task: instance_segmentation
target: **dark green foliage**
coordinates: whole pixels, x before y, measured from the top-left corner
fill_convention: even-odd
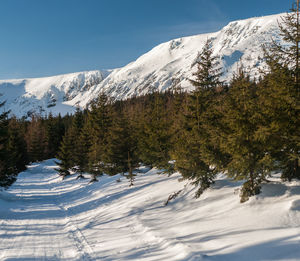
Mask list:
[[[268,152],[273,161],[277,163],[273,168],[279,168],[283,170],[282,178],[285,180],[290,180],[293,178],[300,178],[299,167],[299,153],[300,149],[299,142],[300,111],[299,106],[299,92],[296,90],[295,85],[294,78],[291,71],[286,67],[281,67],[272,68],[272,72],[265,77],[259,84],[259,97],[262,117],[262,121],[258,132],[261,142],[265,142]]]
[[[84,125],[84,113],[85,112],[81,111],[77,106],[75,114],[72,121],[72,127],[75,133],[79,134]]]
[[[89,124],[85,124],[83,128],[81,130],[80,134],[78,138],[78,142],[76,142],[76,146],[75,150],[77,154],[77,166],[79,173],[79,177],[83,178],[82,174],[89,171],[89,166],[90,168],[89,161],[89,154],[91,150],[92,143],[92,139],[91,128]]]
[[[57,170],[62,177],[65,178],[65,177],[70,175],[70,170],[74,165],[73,151],[74,147],[74,136],[72,130],[73,129],[69,129],[64,136],[61,144],[60,149],[57,155],[57,157],[60,161],[55,163],[60,167]]]
[[[175,81],[175,85],[173,85],[172,90],[172,95],[173,99],[172,99],[169,118],[171,122],[170,125],[169,129],[171,138],[170,139],[170,155],[171,159],[174,158],[173,152],[177,150],[176,149],[177,145],[181,143],[182,140],[181,133],[183,129],[184,115],[186,115],[187,105],[188,100],[187,97],[188,97],[187,93],[184,93],[180,85],[176,84],[176,79]],[[170,165],[170,169],[169,173],[172,174],[174,171],[174,166]]]
[[[243,185],[240,192],[240,202],[243,203],[249,200],[250,197],[256,195],[260,193],[261,188],[259,184],[261,182],[254,182],[254,184],[251,180],[247,180]]]
[[[46,132],[43,118],[39,116],[33,116],[29,125],[27,129],[26,138],[27,145],[29,158],[30,162],[42,161],[43,159],[47,158],[46,151],[47,147],[46,138]]]
[[[212,90],[216,88],[221,85],[220,77],[222,74],[219,59],[219,57],[213,55],[213,49],[211,48],[212,44],[212,40],[208,39],[205,44],[201,52],[199,53],[193,66],[197,65],[197,71],[193,73],[196,79],[190,79],[190,81],[195,88],[196,91],[203,90]]]
[[[113,118],[114,119],[110,128],[109,129],[109,133],[107,139],[107,143],[105,153],[103,158],[106,168],[106,172],[111,175],[128,172],[126,176],[130,181],[130,186],[134,185],[133,184],[134,178],[133,170],[139,165],[139,161],[137,147],[137,142],[135,138],[135,131],[130,123],[123,114],[122,112],[117,112]]]
[[[255,195],[258,191],[256,188],[259,184],[271,170],[269,155],[266,152],[264,142],[258,139],[257,134],[260,121],[260,115],[257,111],[259,105],[258,100],[256,83],[250,80],[248,76],[240,69],[239,74],[235,76],[230,85],[229,90],[223,100],[223,108],[222,106],[223,116],[221,120],[223,127],[223,131],[219,137],[221,150],[230,155],[230,159],[225,168],[229,176],[237,180],[247,180],[242,189],[243,199],[246,199],[246,195],[251,196]]]
[[[11,170],[10,172],[13,173],[17,174],[17,173],[25,170],[28,163],[27,146],[25,140],[25,128],[23,127],[24,123],[19,121],[15,118],[11,118],[9,122],[9,128],[8,132],[9,136],[8,141],[8,146],[7,148],[9,157],[8,160]]]
[[[93,174],[92,181],[96,181],[98,176],[102,176],[106,169],[103,160],[107,146],[107,142],[108,130],[111,125],[111,105],[109,102],[108,98],[105,94],[101,94],[96,100],[92,102],[90,110],[88,115],[87,124],[89,124],[91,132],[91,145],[89,153],[89,172]]]
[[[73,166],[75,171],[76,171],[80,170],[78,169],[81,159],[82,155],[81,155],[80,136],[84,123],[83,113],[78,107],[73,118],[70,134],[71,132],[70,138],[74,140],[72,141],[74,145],[73,149]]]
[[[261,95],[263,104],[262,109],[266,119],[261,129],[262,136],[269,140],[269,153],[278,164],[283,171],[282,180],[290,180],[294,178],[300,178],[300,165],[299,167],[300,155],[299,129],[300,123],[300,106],[299,102],[300,98],[299,58],[300,60],[299,50],[300,38],[299,7],[295,4],[290,12],[285,15],[280,23],[281,35],[288,44],[281,45],[273,41],[273,45],[264,48],[266,60],[269,67],[269,72],[262,82]]]
[[[82,173],[87,170],[88,164],[88,147],[90,147],[90,142],[86,139],[88,139],[89,131],[84,128],[84,112],[77,108],[74,117],[73,117],[69,128],[66,132],[62,139],[57,158],[61,161],[57,163],[59,167],[57,170],[60,175],[64,177],[70,175],[70,169],[80,172],[78,177],[82,177]],[[64,128],[59,115],[57,120],[57,124],[54,124],[54,128],[61,132]],[[57,141],[62,137],[58,136]]]
[[[11,185],[16,179],[18,172],[25,170],[28,162],[27,157],[26,144],[24,138],[24,128],[21,126],[25,124],[21,121],[19,121],[15,118],[9,119],[8,116],[9,112],[5,112],[3,111],[0,115],[0,187],[7,187]],[[0,109],[4,104],[5,103],[0,103]]]
[[[169,153],[171,144],[170,139],[171,139],[170,130],[171,122],[167,115],[167,110],[164,99],[161,93],[155,91],[150,97],[150,103],[144,110],[141,121],[141,130],[139,140],[139,153],[141,161],[147,165],[159,168],[169,169],[169,166],[170,157]]]
[[[0,168],[4,166],[4,161],[6,151],[5,151],[8,134],[8,117],[7,119],[8,112],[3,111],[0,115],[0,159],[1,163]],[[0,103],[0,108],[2,108],[3,107],[5,103],[3,102],[4,103]]]
[[[197,71],[194,73],[195,79],[190,80],[195,89],[188,98],[186,109],[182,110],[182,121],[179,129],[178,127],[179,135],[172,154],[175,160],[175,168],[180,171],[184,179],[191,179],[195,185],[199,187],[196,193],[196,197],[200,196],[214,181],[216,170],[210,157],[212,149],[209,132],[209,128],[212,118],[208,116],[213,103],[216,90],[221,84],[219,78],[221,74],[218,61],[218,58],[212,55],[211,41],[207,40],[201,52],[198,56],[195,65],[197,65]]]
[[[49,158],[55,157],[56,154],[59,149],[59,147],[65,132],[65,129],[63,121],[60,115],[56,116],[58,117],[53,117],[50,113],[46,121],[46,130],[47,156]]]
[[[8,159],[8,153],[7,149],[8,143],[7,144],[8,138],[8,112],[3,111],[0,115],[0,186],[6,186],[10,185],[11,181],[11,173],[9,173],[9,169],[10,167],[7,161]],[[1,102],[3,103],[0,103],[0,109],[4,106],[5,102]]]

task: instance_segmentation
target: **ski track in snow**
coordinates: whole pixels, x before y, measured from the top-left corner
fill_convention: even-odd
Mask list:
[[[12,205],[14,208],[4,212],[3,219],[1,223],[1,231],[0,238],[2,243],[0,260],[88,260],[115,260],[114,256],[121,255],[123,251],[114,250],[110,255],[97,257],[91,245],[88,241],[83,231],[77,224],[81,222],[77,218],[77,208],[73,206],[74,212],[71,207],[66,204],[66,193],[73,194],[80,197],[75,191],[70,191],[62,186],[64,182],[54,176],[54,171],[46,167],[42,164],[33,164],[26,173],[22,173],[17,181],[10,190],[10,193],[15,196]],[[135,249],[143,249],[143,255],[151,257],[152,248],[158,249],[163,252],[169,249],[167,257],[172,259],[172,255],[177,260],[176,256],[181,257],[185,255],[184,247],[177,243],[172,247],[173,243],[163,238],[156,236],[139,220],[138,215],[141,210],[133,208],[128,214],[128,218],[127,225],[119,224],[118,219],[105,220],[102,224],[109,223],[113,223],[110,229],[114,234],[127,235],[131,242],[134,242]],[[78,190],[87,187],[87,182],[72,180]],[[103,200],[104,206],[108,206],[110,199],[110,195],[103,196]],[[89,216],[90,222],[99,222],[96,216]]]
[[[118,175],[114,177],[101,177],[98,182],[88,184],[89,179],[77,180],[75,175],[62,181],[55,171],[54,159],[30,165],[28,170],[20,174],[17,181],[9,190],[0,192],[0,261],[59,260],[66,261],[81,260],[85,261],[100,260],[108,261],[119,260],[141,260],[145,261],[164,260],[200,261],[225,260],[235,261],[248,260],[300,260],[300,182],[282,183],[276,182],[265,184],[261,195],[251,198],[246,204],[240,204],[236,191],[241,183],[233,182],[220,176],[213,187],[207,191],[197,200],[193,198],[194,190],[190,185],[178,182],[178,174],[169,177],[163,174],[157,175],[158,170],[141,168],[133,187],[129,187],[126,178]],[[169,194],[183,188],[182,193],[166,207],[162,205]],[[121,178],[121,182],[115,181]]]
[[[86,245],[84,237],[72,222],[66,213],[65,209],[58,204],[56,198],[58,196],[57,192],[52,192],[53,185],[48,183],[49,179],[43,180],[43,171],[38,165],[34,168],[29,170],[29,173],[36,176],[32,183],[14,186],[20,189],[14,189],[20,201],[16,209],[12,209],[7,215],[7,223],[1,225],[1,233],[3,229],[5,234],[1,234],[2,243],[10,242],[10,244],[4,248],[1,248],[0,260],[64,260],[65,256],[70,256],[70,260],[76,257],[79,260],[94,260],[89,258],[90,252]],[[69,249],[64,254],[63,250],[67,245]],[[37,173],[41,171],[42,174]]]

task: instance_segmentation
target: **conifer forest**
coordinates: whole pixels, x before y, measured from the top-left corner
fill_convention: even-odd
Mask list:
[[[193,91],[187,92],[181,87],[176,78],[172,79],[172,88],[164,92],[157,92],[154,87],[151,93],[124,100],[114,100],[103,93],[83,110],[77,109],[74,115],[44,115],[34,114],[29,118],[17,118],[5,110],[5,101],[1,100],[0,129],[0,186],[9,187],[17,178],[18,173],[26,169],[27,164],[51,158],[57,158],[57,172],[63,179],[71,175],[77,175],[78,179],[83,178],[83,173],[91,173],[91,182],[96,182],[104,175],[112,176],[121,173],[128,178],[128,186],[134,186],[136,175],[134,171],[137,167],[144,165],[160,169],[168,176],[178,171],[184,180],[190,180],[197,188],[195,197],[200,197],[203,192],[213,184],[218,173],[224,173],[233,180],[244,180],[240,194],[240,201],[245,203],[250,197],[260,193],[262,183],[268,182],[268,177],[275,171],[280,171],[282,182],[300,178],[300,65],[299,46],[300,38],[299,21],[296,7],[290,13],[286,14],[280,22],[281,35],[288,44],[283,46],[274,41],[270,44],[261,47],[264,51],[264,59],[267,65],[259,78],[249,77],[249,70],[240,63],[233,78],[227,83],[221,81],[222,71],[218,57],[214,55],[209,38],[191,68],[194,72],[189,84],[194,87]]]

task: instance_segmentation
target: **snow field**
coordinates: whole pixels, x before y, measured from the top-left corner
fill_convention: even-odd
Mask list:
[[[55,171],[54,159],[30,165],[28,170],[20,174],[17,181],[9,190],[0,192],[0,260],[12,261],[47,260],[146,260],[186,260],[190,261],[207,260],[300,260],[300,182],[279,183],[277,174],[272,178],[272,182],[263,185],[262,193],[243,204],[239,203],[238,189],[242,183],[231,181],[220,175],[213,187],[205,192],[198,200],[193,198],[195,191],[192,186],[185,182],[178,182],[179,174],[169,177],[164,174],[159,174],[157,169],[140,168],[134,186],[130,187],[126,178],[119,175],[113,177],[103,176],[96,183],[88,184],[89,179],[77,180],[75,175],[62,181]],[[170,193],[183,189],[182,193],[165,207],[164,204]],[[115,182],[120,178],[122,182]]]

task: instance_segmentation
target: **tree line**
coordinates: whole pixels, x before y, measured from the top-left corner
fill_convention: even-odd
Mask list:
[[[50,116],[46,119],[33,119],[29,122],[23,123],[16,119],[6,120],[7,116],[4,112],[0,117],[0,159],[12,154],[9,150],[9,139],[1,137],[9,137],[9,124],[25,125],[27,132],[21,126],[20,137],[26,137],[20,149],[27,145],[27,154],[16,153],[16,155],[29,155],[28,161],[40,160],[47,157],[57,156],[58,173],[64,178],[76,172],[81,179],[84,173],[90,173],[92,177],[91,181],[95,181],[104,174],[112,175],[123,173],[129,180],[131,186],[134,182],[135,170],[141,163],[153,167],[159,168],[170,174],[179,171],[183,179],[191,180],[197,188],[196,198],[213,184],[217,174],[223,172],[235,180],[245,180],[240,191],[241,202],[247,201],[250,197],[259,193],[263,182],[267,182],[268,177],[275,171],[280,171],[282,180],[300,179],[299,154],[300,150],[299,119],[299,21],[298,14],[299,6],[295,6],[282,20],[280,24],[281,35],[287,44],[283,45],[274,41],[270,45],[262,46],[267,69],[262,71],[260,79],[252,79],[241,64],[237,71],[229,83],[221,82],[222,69],[219,62],[219,58],[213,55],[212,42],[209,38],[195,61],[196,69],[190,82],[194,90],[186,93],[175,78],[170,90],[163,93],[153,90],[149,94],[122,101],[112,101],[103,93],[90,104],[88,109],[82,111],[78,109],[74,115],[69,115],[65,118]],[[55,122],[52,133],[51,121]],[[44,140],[43,144],[34,140]]]
[[[30,120],[20,119],[13,117],[9,117],[9,111],[2,111],[0,115],[0,187],[8,187],[15,181],[18,173],[26,169],[26,165],[32,162],[40,161],[46,159],[55,157],[60,146],[61,141],[67,127],[71,121],[71,116],[68,115],[64,117],[58,116],[55,117],[50,114],[48,116],[34,115],[31,116]],[[0,110],[5,105],[5,101],[0,104]]]

